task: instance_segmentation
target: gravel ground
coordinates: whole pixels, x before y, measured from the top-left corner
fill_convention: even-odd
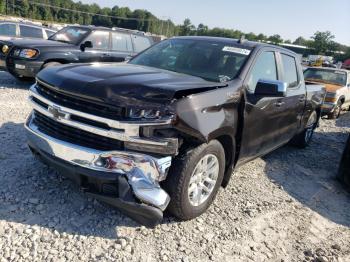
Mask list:
[[[347,135],[350,130],[350,114],[343,114],[338,121],[322,120],[311,147],[302,150],[287,146],[249,163],[237,170],[227,189],[220,191],[216,200],[207,213],[192,221],[179,222],[170,217],[166,217],[163,223],[154,229],[148,229],[139,225],[117,211],[105,206],[81,193],[74,184],[34,159],[27,148],[23,124],[30,110],[27,100],[29,84],[20,84],[5,72],[0,72],[0,207],[0,261],[204,261],[350,261],[350,196],[334,179],[340,157]]]

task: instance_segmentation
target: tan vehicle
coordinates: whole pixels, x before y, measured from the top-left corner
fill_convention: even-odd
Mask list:
[[[342,69],[328,68],[309,68],[304,71],[304,78],[307,83],[314,83],[321,84],[325,85],[327,93],[324,102],[322,106],[322,111],[323,115],[327,115],[329,119],[334,119],[339,117],[341,110],[349,110],[350,104],[350,71]]]

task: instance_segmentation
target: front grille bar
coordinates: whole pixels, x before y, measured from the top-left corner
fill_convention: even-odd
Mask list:
[[[168,146],[170,142],[159,139],[144,139],[139,136],[140,127],[145,126],[152,126],[156,125],[159,126],[168,125],[171,123],[171,119],[159,121],[159,120],[153,123],[122,121],[113,120],[89,114],[65,107],[52,102],[39,94],[34,84],[30,89],[30,93],[29,100],[35,110],[52,119],[63,124],[86,131],[91,133],[110,138],[125,142],[129,142],[159,146]],[[109,129],[107,129],[87,124],[88,120],[84,123],[73,119],[78,119],[70,116],[75,116],[100,123],[109,126]]]

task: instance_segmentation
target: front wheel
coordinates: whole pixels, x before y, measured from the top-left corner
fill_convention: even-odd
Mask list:
[[[340,101],[338,101],[336,106],[333,111],[333,112],[328,114],[328,118],[331,119],[335,119],[339,118],[341,111],[342,106],[342,102]]]
[[[178,218],[184,220],[192,219],[199,216],[205,212],[214,200],[223,180],[225,165],[225,153],[221,144],[216,140],[212,140],[210,143],[201,145],[186,152],[182,156],[175,159],[164,185],[165,189],[169,193],[171,200],[168,208],[169,212]]]

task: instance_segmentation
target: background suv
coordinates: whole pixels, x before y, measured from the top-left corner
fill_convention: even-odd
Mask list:
[[[14,39],[7,41],[0,41],[0,50],[2,50],[3,58],[0,57],[0,67],[6,70],[14,76],[21,79],[26,78],[34,78],[41,69],[52,66],[56,66],[61,64],[76,63],[109,62],[122,62],[151,46],[153,42],[152,38],[147,36],[142,32],[118,28],[108,28],[89,26],[69,26],[62,29],[53,35],[47,40],[25,39]]]
[[[32,38],[47,39],[57,31],[43,27],[28,23],[18,22],[6,21],[2,21],[4,22],[0,22],[0,40],[8,40],[15,37],[18,38]]]

